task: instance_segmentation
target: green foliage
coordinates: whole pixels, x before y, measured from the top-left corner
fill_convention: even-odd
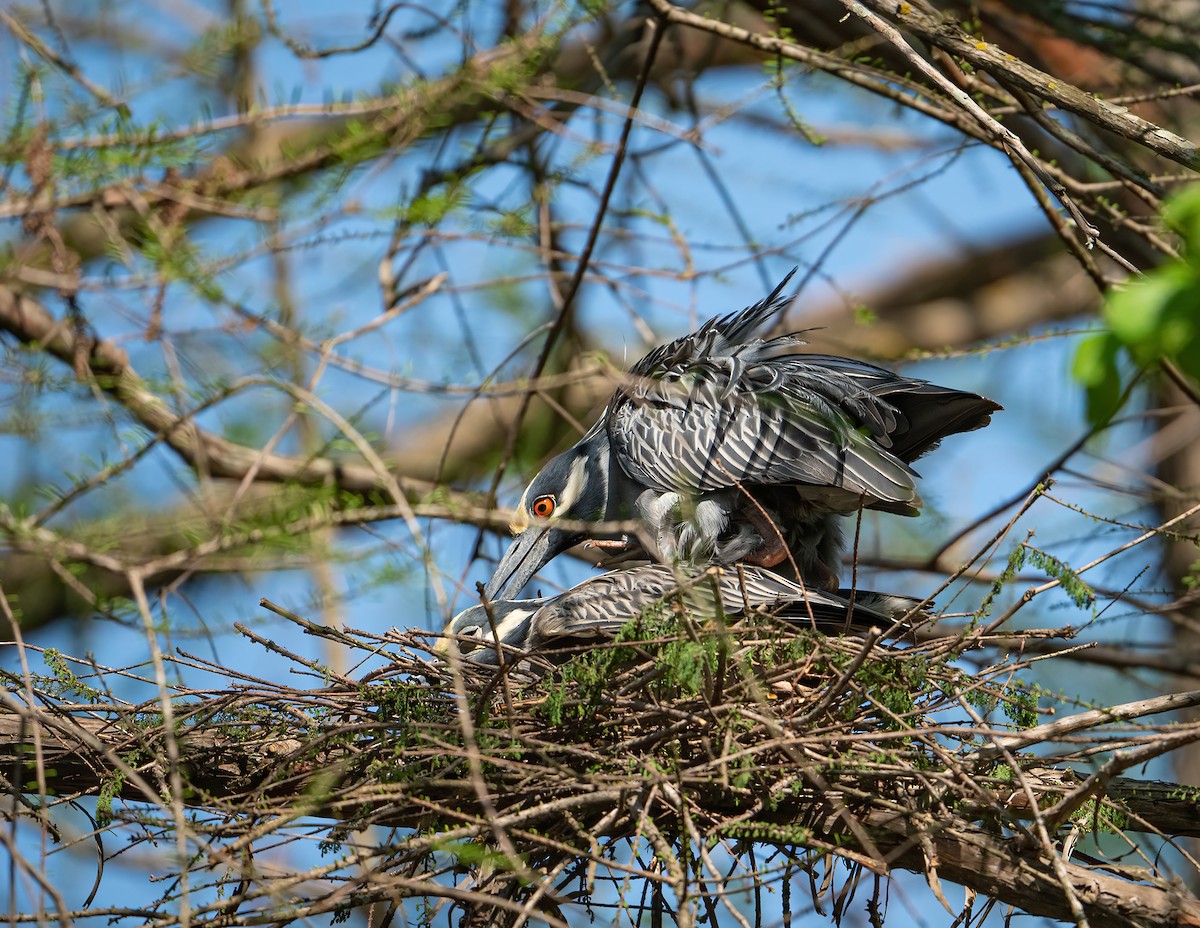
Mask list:
[[[321,856],[324,857],[330,854],[335,854],[340,853],[343,847],[343,841],[332,836],[336,833],[331,832],[331,837],[326,840],[322,840],[318,842],[318,850]]]
[[[1038,697],[1040,689],[1019,683],[1013,683],[1005,687],[1002,703],[1005,716],[1011,720],[1017,727],[1022,729],[1034,727],[1038,722],[1037,709]]]
[[[1087,415],[1092,425],[1098,425],[1107,421],[1114,415],[1118,407],[1123,388],[1119,362],[1121,358],[1121,345],[1112,332],[1104,332],[1090,336],[1082,341],[1077,349],[1073,364],[1073,376],[1085,388]]]
[[[1102,314],[1107,328],[1081,342],[1074,359],[1073,374],[1086,391],[1088,418],[1095,425],[1102,425],[1115,414],[1129,369],[1143,369],[1163,361],[1170,362],[1185,376],[1200,383],[1200,183],[1183,189],[1164,204],[1161,217],[1165,225],[1179,237],[1181,257],[1149,272],[1108,295]]]
[[[615,637],[612,647],[595,648],[572,659],[561,668],[558,683],[548,688],[540,710],[541,716],[553,725],[563,724],[568,695],[573,693],[576,698],[575,714],[582,718],[601,704],[610,682],[619,664],[628,658],[628,651],[620,645],[674,632],[674,618],[669,606],[665,604],[658,604],[648,608],[625,624]]]
[[[963,695],[967,702],[979,711],[982,715],[986,715],[995,709],[999,703],[999,697],[994,691],[980,687],[971,687],[965,691]]]
[[[756,842],[767,841],[776,843],[803,846],[811,841],[813,834],[811,830],[801,825],[777,824],[759,821],[736,821],[721,826],[721,834],[726,837]]]
[[[767,642],[752,646],[746,652],[749,660],[766,668],[772,668],[788,665],[803,659],[814,650],[814,637],[817,633],[805,628],[797,630],[789,629],[789,634],[771,636]]]
[[[535,230],[532,209],[526,206],[525,208],[503,211],[488,220],[487,224],[488,232],[497,237],[507,239],[522,239],[532,237]]]
[[[1128,814],[1119,806],[1104,796],[1084,802],[1070,817],[1070,821],[1089,830],[1114,834],[1123,834],[1129,823]]]
[[[1028,560],[1052,578],[1056,579],[1075,605],[1080,608],[1088,608],[1095,602],[1095,595],[1088,584],[1072,569],[1062,561],[1038,549],[1024,545],[1028,552]]]
[[[416,197],[399,211],[398,219],[415,226],[435,227],[447,217],[469,205],[470,193],[466,185],[460,182],[452,182],[433,189]]]
[[[957,684],[949,687],[943,686],[943,691],[948,696],[955,697],[959,694],[982,715],[986,716],[999,708],[1015,727],[1023,729],[1035,726],[1038,720],[1037,706],[1039,697],[1045,692],[1039,687],[1014,681],[1000,686],[975,681],[964,675],[961,686]]]
[[[442,841],[434,843],[436,850],[450,855],[461,865],[474,868],[485,866],[497,870],[511,871],[524,867],[524,862],[513,861],[505,854],[482,841]]]
[[[855,323],[858,325],[872,325],[877,321],[878,316],[875,310],[866,304],[858,303],[853,308]]]
[[[84,683],[75,674],[57,649],[48,647],[43,653],[44,662],[51,672],[56,685],[53,689],[60,695],[77,695],[87,702],[99,702],[103,700],[103,694],[98,690]]]
[[[916,709],[916,699],[924,692],[930,669],[928,658],[911,654],[875,658],[865,661],[855,674],[855,680],[870,698],[888,710],[881,720],[883,727],[889,730],[899,730],[905,727],[904,717]],[[846,705],[846,717],[851,720],[860,710],[855,701]]]
[[[399,746],[406,746],[415,742],[415,726],[444,718],[447,708],[444,703],[432,698],[429,688],[405,681],[389,681],[381,684],[364,685],[361,689],[364,700],[376,703],[379,721],[387,723],[398,723],[391,733]]]
[[[754,758],[748,753],[741,753],[731,767],[737,772],[730,778],[731,785],[736,789],[745,789],[749,787],[758,766]]]
[[[371,757],[364,770],[367,776],[382,783],[410,783],[428,777],[441,775],[447,764],[453,763],[453,757],[440,751],[429,753],[419,749],[428,746],[431,730],[437,730],[436,739],[440,746],[461,744],[461,732],[455,729],[445,730],[440,727],[453,712],[453,699],[438,691],[409,680],[392,680],[380,683],[364,684],[359,689],[362,701],[375,707],[374,714],[383,727],[374,736],[383,747]],[[476,743],[482,751],[512,757],[519,756],[519,752],[497,750],[498,740],[487,732],[489,722],[485,717],[476,736]],[[348,732],[344,737],[349,744],[361,736]],[[344,736],[332,735],[334,742]]]
[[[209,302],[216,303],[223,301],[224,297],[222,289],[205,265],[203,257],[199,249],[186,239],[176,239],[165,242],[155,237],[147,237],[143,251],[153,260],[165,279],[188,283],[198,295]]]
[[[167,127],[158,123],[137,126],[122,120],[102,122],[98,130],[109,132],[114,144],[93,148],[71,150],[54,155],[53,170],[56,176],[66,179],[74,188],[97,189],[125,180],[133,180],[148,172],[161,172],[173,169],[182,170],[207,155],[203,144],[195,138],[173,140],[157,138],[160,131],[169,131]]]
[[[96,804],[96,819],[98,827],[103,828],[107,827],[113,821],[113,812],[112,807],[113,801],[120,793],[126,779],[123,771],[115,770],[102,779],[101,785]]]
[[[216,79],[228,64],[228,58],[240,49],[253,47],[261,37],[261,28],[257,20],[249,17],[236,17],[216,24],[205,31],[183,54],[181,64],[188,72]]]
[[[1005,567],[995,579],[991,588],[982,601],[980,606],[975,615],[975,621],[984,619],[990,614],[994,601],[1006,584],[1012,580],[1025,564],[1028,549],[1025,544],[1020,544],[1012,552]]]
[[[702,690],[706,677],[717,669],[717,636],[707,634],[701,636],[699,640],[684,637],[667,645],[662,652],[659,665],[663,671],[663,681],[666,686],[688,696],[698,695]]]

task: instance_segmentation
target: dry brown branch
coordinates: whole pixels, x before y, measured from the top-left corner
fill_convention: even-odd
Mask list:
[[[1108,775],[1100,781],[1023,756],[1015,793],[1012,767],[982,762],[971,736],[997,737],[993,722],[936,723],[931,715],[951,708],[964,678],[930,648],[872,646],[848,688],[833,685],[865,645],[755,622],[707,638],[673,632],[674,621],[647,618],[623,646],[596,649],[542,681],[512,679],[504,690],[487,685],[494,670],[465,662],[450,667],[429,659],[420,636],[337,632],[296,618],[309,633],[333,637],[360,657],[376,655],[375,668],[307,690],[241,677],[182,653],[164,661],[225,676],[227,687],[200,692],[170,687],[179,727],[173,740],[154,699],[142,704],[106,700],[97,687],[135,676],[137,669],[107,670],[48,654],[53,675],[9,680],[0,719],[0,770],[15,771],[33,744],[47,785],[49,818],[69,799],[102,794],[101,829],[119,836],[136,819],[170,831],[179,798],[201,815],[191,881],[199,887],[258,846],[293,841],[316,816],[331,847],[367,825],[403,829],[386,847],[350,846],[303,872],[306,913],[332,911],[347,903],[418,897],[462,907],[520,911],[548,924],[571,923],[579,905],[568,888],[582,878],[592,904],[601,906],[623,877],[659,881],[676,895],[678,924],[689,918],[683,901],[721,871],[689,873],[683,866],[690,845],[752,843],[784,849],[804,867],[847,865],[840,879],[854,881],[855,862],[868,862],[847,823],[861,829],[882,872],[936,868],[939,875],[1033,914],[1069,918],[1070,902],[1045,858],[1058,848],[1019,840],[1036,803],[1046,810],[1086,791],[1091,805],[1072,800],[1086,827],[1200,836],[1200,802],[1192,789]],[[1200,903],[1162,877],[1122,867],[1063,862],[1059,870],[1093,926],[1199,924]],[[1033,730],[1069,761],[1112,739],[1145,753],[1180,738],[1169,726],[1129,727],[1132,718],[1173,708],[1175,700],[1098,712]],[[191,924],[215,924],[246,907],[272,906],[278,880],[243,876],[238,892],[216,905],[195,898]],[[649,843],[666,869],[642,866],[610,852],[638,840]],[[999,666],[979,682],[1001,699],[1020,698]],[[321,667],[255,634],[255,640],[310,672]],[[703,654],[729,649],[719,686]],[[767,871],[738,878],[768,886],[780,877]],[[170,770],[177,769],[186,793],[168,786]],[[479,867],[471,847],[488,848]],[[834,795],[844,812],[830,813]]]
[[[540,37],[532,32],[510,46],[484,52],[445,79],[418,86],[395,94],[371,121],[370,133],[392,146],[402,147],[416,142],[427,129],[432,115],[454,114],[452,118],[469,118],[479,110],[481,89],[488,87],[493,69],[500,69],[530,54]],[[312,133],[290,141],[294,144],[307,139],[309,150],[284,157],[287,141],[274,140],[272,146],[280,146],[265,164],[253,164],[252,152],[243,160],[235,158],[219,158],[208,172],[192,179],[142,184],[132,194],[148,207],[164,202],[178,202],[179,196],[190,195],[214,199],[233,197],[247,190],[288,180],[336,165],[362,142],[361,137],[341,138],[334,131],[331,138]],[[17,216],[46,209],[80,208],[98,204],[107,209],[130,207],[131,187],[123,182],[101,189],[56,198],[52,191],[33,198],[11,197],[0,206],[0,216]]]
[[[494,21],[476,4],[379,4],[336,36],[310,31],[297,5],[231,0],[226,6],[162,4],[177,19],[166,40],[121,17],[43,2],[0,14],[11,83],[1,141],[0,434],[21,472],[0,509],[0,607],[12,630],[0,709],[0,772],[12,923],[206,928],[360,921],[373,925],[759,925],[857,916],[884,926],[891,877],[951,909],[957,882],[969,891],[959,924],[981,922],[973,894],[1079,925],[1200,925],[1195,861],[1174,839],[1200,838],[1200,799],[1190,786],[1139,778],[1135,765],[1185,754],[1200,729],[1167,716],[1197,697],[1162,695],[1162,672],[1200,675],[1194,647],[1167,648],[1149,623],[1199,627],[1183,584],[1195,560],[1195,481],[1185,473],[1151,479],[1123,419],[1109,448],[1053,418],[1019,350],[1069,344],[1054,323],[1084,329],[1108,285],[1180,251],[1157,217],[1162,199],[1196,176],[1196,29],[1180,3],[1062,4],[996,0],[965,5],[877,0],[650,5],[507,4]],[[696,320],[752,302],[748,264],[765,279],[799,263],[803,298],[786,315],[821,351],[911,360],[991,349],[994,368],[965,376],[969,390],[998,386],[1038,459],[997,495],[957,494],[975,463],[966,458],[926,494],[935,518],[901,527],[859,519],[853,549],[856,586],[870,567],[920,570],[951,619],[922,625],[907,641],[823,638],[756,618],[726,633],[656,612],[622,641],[482,665],[434,661],[421,634],[373,635],[340,628],[354,598],[394,585],[406,621],[439,622],[452,607],[428,591],[452,580],[469,591],[488,563],[451,522],[496,529],[507,520],[479,491],[514,450],[501,500],[595,419],[624,362]],[[985,187],[1009,172],[1007,154],[1034,198],[1019,238],[1001,243],[938,186],[942,171]],[[291,581],[270,615],[254,623],[193,579],[222,571],[273,584],[316,563],[322,578]],[[37,647],[72,630],[37,623],[74,610],[92,618],[92,642],[120,641],[110,667]],[[894,202],[942,231],[907,243],[871,237],[851,279],[836,266]],[[105,892],[55,881],[53,864],[85,851]],[[136,858],[143,899],[123,905],[109,873]],[[1196,445],[1192,419],[1149,410],[1179,448]],[[329,57],[364,79],[312,94]],[[736,66],[746,95],[714,102],[712,75]],[[274,84],[280,56],[306,76],[292,103]],[[180,103],[165,115],[136,75],[143,65]],[[822,147],[808,117],[836,138],[869,144],[885,156]],[[1117,670],[1076,701],[1047,696],[1103,669]],[[92,72],[98,48],[136,66]],[[54,583],[45,608],[34,602],[36,574]],[[1173,596],[1156,572],[1168,544]],[[1137,688],[1109,697],[1109,679]]]
[[[1126,106],[1109,102],[1029,65],[997,46],[980,40],[968,34],[954,20],[919,3],[898,7],[876,0],[862,0],[865,6],[884,16],[893,17],[906,29],[926,42],[968,62],[979,69],[1003,78],[1040,99],[1084,118],[1101,128],[1134,142],[1167,159],[1195,171],[1200,169],[1200,158],[1196,143],[1136,115]]]
[[[198,428],[190,414],[181,415],[171,410],[161,397],[150,389],[129,363],[125,351],[105,339],[81,339],[67,323],[56,319],[41,303],[8,287],[0,287],[0,327],[28,345],[35,345],[70,365],[81,356],[95,382],[156,438],[171,447],[187,465],[208,476],[240,479],[253,469],[258,480],[334,486],[361,492],[387,490],[387,475],[367,465],[338,462],[321,457],[306,459],[268,453],[238,444]],[[402,477],[395,478],[408,500],[421,500],[434,491],[436,484]],[[464,497],[459,501],[470,504],[471,497]]]
[[[1084,178],[1092,164],[1113,171],[1142,209],[1157,207],[1161,192],[1146,170],[1109,146],[1098,147],[1075,132],[1054,127],[1049,136],[1059,148],[1052,157],[1031,149],[1046,146],[1045,121],[1039,110],[1032,122],[1038,131],[997,121],[1015,102],[1005,87],[1019,93],[1027,108],[1056,107],[1084,121],[1089,129],[1113,133],[1129,142],[1134,153],[1173,161],[1193,172],[1200,168],[1196,145],[1180,134],[1137,115],[1126,105],[1111,103],[1029,63],[995,45],[968,34],[952,16],[926,3],[849,2],[828,3],[820,0],[781,14],[787,31],[757,30],[679,7],[666,0],[653,0],[654,9],[664,19],[815,68],[953,127],[957,131],[1008,153],[1035,197],[1042,201],[1056,230],[1100,285],[1121,279],[1102,275],[1088,251],[1097,236],[1096,222],[1114,225],[1118,247],[1102,241],[1100,250],[1128,272],[1138,264],[1120,253],[1128,246],[1138,251],[1155,236],[1148,230],[1129,242],[1127,217],[1093,198]],[[869,29],[883,35],[890,47],[881,61],[867,64],[854,56],[864,44],[861,36],[845,22],[850,17],[863,19]],[[1058,216],[1047,190],[1064,206],[1070,221]],[[1087,250],[1076,243],[1074,227],[1086,238]],[[906,34],[924,43],[921,51],[909,43]],[[1064,156],[1071,164],[1066,170],[1060,161]]]

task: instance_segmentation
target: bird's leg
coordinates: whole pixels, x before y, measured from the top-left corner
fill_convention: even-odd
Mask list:
[[[839,578],[835,571],[824,562],[818,558],[814,562],[809,576],[803,578],[809,586],[829,592],[836,592],[839,588]]]
[[[762,540],[762,544],[743,558],[744,562],[768,568],[775,567],[788,558],[788,550],[781,533],[770,516],[751,501],[750,505],[741,506],[742,511],[753,526]]]
[[[772,533],[764,536],[764,544],[754,550],[743,558],[743,562],[767,568],[775,567],[787,559],[787,547]]]
[[[788,552],[786,547],[776,536],[771,536],[777,544],[771,545],[766,542],[743,558],[743,562],[766,568],[772,568],[780,564],[787,558]],[[808,587],[829,592],[836,592],[839,588],[839,578],[835,571],[821,560],[817,558],[802,578]]]
[[[767,512],[752,504],[741,509],[762,540],[761,544],[742,558],[743,562],[766,568],[774,568],[788,559],[791,554],[776,524]],[[819,556],[811,558],[811,566],[807,565],[803,571],[803,581],[813,588],[834,592],[839,588],[839,580],[835,571]],[[806,563],[810,558],[802,558]]]

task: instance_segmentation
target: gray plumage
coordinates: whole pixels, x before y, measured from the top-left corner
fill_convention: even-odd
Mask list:
[[[720,596],[722,613],[732,618],[754,610],[782,616],[802,627],[814,626],[829,633],[866,630],[874,626],[886,631],[918,605],[918,601],[905,597],[856,590],[851,605],[850,590],[829,593],[807,589],[773,572],[752,566],[725,569],[709,568],[692,576],[663,565],[643,565],[593,577],[556,596],[534,599],[499,601],[467,608],[446,625],[439,648],[457,647],[460,654],[477,663],[498,665],[497,640],[505,651],[508,662],[519,661],[522,654],[537,654],[546,650],[613,637],[625,624],[657,606],[682,601],[696,619],[716,616],[716,596]]]
[[[751,338],[791,302],[781,293],[791,274],[764,300],[736,313],[710,319],[698,331],[655,349],[635,364],[594,427],[572,448],[550,461],[529,485],[519,504],[513,527],[519,533],[486,587],[489,599],[514,598],[536,571],[555,555],[588,535],[555,525],[561,519],[589,522],[637,519],[644,528],[637,542],[628,538],[626,546],[657,561],[730,564],[742,561],[796,570],[808,585],[833,590],[842,541],[836,516],[867,508],[914,516],[921,506],[911,463],[948,435],[985,426],[999,405],[978,395],[939,386],[852,359],[793,352],[803,342],[798,332],[774,338]]]

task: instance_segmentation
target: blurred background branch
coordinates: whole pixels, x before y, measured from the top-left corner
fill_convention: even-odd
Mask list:
[[[48,0],[0,9],[0,543],[0,585],[28,642],[117,668],[148,654],[198,649],[244,684],[314,668],[249,645],[236,623],[298,655],[312,640],[253,607],[263,595],[328,626],[435,628],[476,597],[527,477],[595,421],[619,371],[651,345],[761,298],[795,264],[800,295],[785,319],[819,350],[874,359],[1002,402],[996,422],[917,462],[927,513],[917,521],[870,514],[851,529],[857,583],[923,598],[937,589],[938,636],[1004,622],[955,666],[984,673],[1013,649],[1029,659],[1011,670],[1048,710],[1111,705],[1197,686],[1200,449],[1197,159],[1200,5],[1193,0],[863,3],[861,15],[841,1],[498,4],[163,2],[81,5]],[[1179,843],[1081,834],[1072,868],[1139,854],[1160,901],[1197,870]],[[939,907],[936,872],[954,880],[950,848],[908,831],[906,858],[935,879],[896,884]],[[113,855],[104,904],[133,898],[146,919],[156,898],[134,856]],[[1200,785],[1200,756],[1183,736],[1150,761],[1146,778]],[[544,572],[547,592],[586,577],[598,553],[580,550]],[[227,687],[199,665],[167,662],[179,693]],[[369,673],[330,638],[315,664],[348,679]],[[40,851],[40,836],[8,841],[42,878],[63,860]],[[1122,747],[1118,735],[1077,766],[1098,769]],[[41,893],[22,885],[8,894],[31,919]],[[783,886],[797,870],[785,854],[775,872]],[[561,315],[573,277],[581,281],[572,312]],[[295,849],[290,873],[319,866]],[[661,921],[670,894],[648,888]]]

